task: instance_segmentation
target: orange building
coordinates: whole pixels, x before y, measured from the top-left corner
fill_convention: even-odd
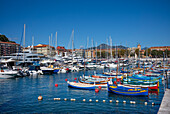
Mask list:
[[[170,50],[170,46],[160,46],[156,47],[150,47],[151,51],[154,50],[162,50],[160,51]]]

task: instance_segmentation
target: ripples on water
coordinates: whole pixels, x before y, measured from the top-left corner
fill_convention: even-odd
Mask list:
[[[159,109],[160,105],[163,95],[164,90],[162,84],[159,90],[159,95],[156,95],[156,93],[152,93],[149,97],[134,97],[117,95],[112,93],[108,93],[107,90],[100,90],[98,94],[93,90],[81,90],[67,87],[67,83],[65,81],[66,77],[70,81],[74,81],[75,76],[77,78],[83,74],[83,72],[75,72],[77,73],[57,74],[49,75],[33,76],[20,78],[10,79],[6,79],[0,80],[0,112],[17,113],[15,112],[26,113],[48,113],[52,112],[67,113],[156,113]],[[58,101],[54,101],[53,98],[59,98],[63,99],[65,98],[69,99],[73,98],[77,101],[69,101],[71,100],[63,101],[65,100]],[[43,100],[39,102],[37,98],[40,94],[43,96]],[[87,71],[85,75],[93,74],[93,71]],[[136,101],[136,104],[130,104],[130,101]],[[98,70],[97,73],[102,73],[102,70]],[[97,104],[95,101],[97,98],[99,101]],[[113,102],[109,104],[109,100],[113,100]],[[144,102],[148,102],[148,105],[144,105]],[[116,100],[119,100],[119,103],[115,103]],[[155,105],[151,105],[152,102],[156,103]],[[86,98],[86,102],[81,101]],[[55,84],[58,84],[58,87],[55,87]],[[89,99],[92,99],[92,102],[89,102]],[[106,99],[105,103],[101,102]],[[126,102],[125,104],[123,103],[124,99]]]

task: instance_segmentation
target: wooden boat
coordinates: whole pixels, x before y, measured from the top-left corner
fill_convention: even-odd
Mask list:
[[[107,84],[108,80],[109,79],[103,78],[96,78],[88,76],[82,76],[84,77],[81,77],[77,80],[81,83],[92,84],[96,83],[94,84]]]
[[[148,88],[135,87],[125,86],[121,86],[116,84],[116,85],[111,82],[113,81],[109,81],[107,84],[109,85],[107,85],[108,89],[109,92],[113,92],[113,93],[122,95],[135,96],[147,96],[148,94]]]
[[[102,88],[106,88],[107,86],[107,84],[87,84],[83,83],[71,82],[68,81],[67,84],[68,82],[68,87],[70,87],[79,89],[83,89],[94,90],[94,89],[99,87],[100,85]]]
[[[159,87],[159,82],[155,84],[146,84],[132,83],[128,83],[118,84],[121,86],[126,86],[135,87],[148,88],[150,90],[157,90]]]
[[[92,75],[92,77],[97,78],[105,78],[112,79],[117,77],[117,79],[122,79],[122,76],[124,75],[112,75],[100,74],[94,74],[96,75]]]

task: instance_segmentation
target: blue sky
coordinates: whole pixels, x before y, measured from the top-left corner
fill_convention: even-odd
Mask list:
[[[122,45],[130,47],[136,47],[139,42],[142,47],[161,46],[166,46],[170,45],[170,0],[0,0],[1,6],[0,15],[1,13],[0,22],[0,33],[5,35],[12,40],[19,43],[22,35],[23,29],[24,24],[26,24],[26,46],[31,45],[32,43],[32,36],[34,36],[34,44],[36,45],[40,43],[45,44],[49,44],[49,37],[52,32],[54,40],[55,32],[59,33],[58,34],[58,45],[68,47],[72,31],[74,28],[74,44],[75,48],[80,48],[80,46],[86,46],[87,41],[87,37],[89,37],[89,46],[91,46],[91,40],[93,39],[95,44],[106,43],[106,38],[110,38],[108,37],[111,36],[113,45]],[[55,46],[54,41],[53,42],[53,46]]]

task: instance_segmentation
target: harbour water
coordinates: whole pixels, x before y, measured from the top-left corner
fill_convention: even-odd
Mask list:
[[[112,93],[108,93],[106,89],[101,90],[97,93],[93,90],[84,90],[69,88],[65,79],[68,79],[68,81],[73,81],[82,75],[84,71],[79,71],[81,72],[77,72],[62,74],[44,75],[36,76],[32,76],[20,78],[8,79],[0,79],[0,113],[4,112],[7,113],[64,113],[153,113],[157,113],[159,109],[162,99],[164,92],[164,88],[162,84],[160,84],[159,91],[154,91],[150,93],[148,97],[137,97],[125,96],[117,95]],[[87,76],[93,74],[94,70],[85,71]],[[40,94],[44,97],[42,101],[38,101],[38,97]],[[104,70],[97,70],[97,73],[102,73]],[[54,98],[61,98],[61,100],[54,100]],[[76,99],[76,101],[71,101],[70,98]],[[108,100],[113,100],[112,104]],[[58,84],[58,87],[55,87],[55,84]],[[64,101],[64,98],[67,98],[67,101]],[[135,101],[135,103],[130,103],[131,101]],[[82,99],[86,99],[85,103]],[[93,101],[89,102],[89,100],[90,99]],[[116,103],[116,101],[117,100],[120,102]],[[100,100],[97,103],[96,100]],[[123,103],[124,100],[127,103]],[[144,103],[147,102],[147,105]],[[105,100],[105,102],[102,101]],[[154,105],[151,104],[154,103]]]

